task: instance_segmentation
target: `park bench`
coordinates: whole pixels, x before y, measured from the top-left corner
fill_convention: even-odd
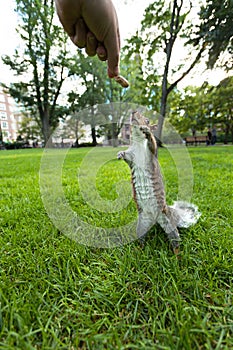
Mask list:
[[[191,136],[184,138],[186,145],[187,147],[189,144],[197,146],[198,144],[203,143],[207,143],[208,139],[208,136],[206,135],[207,136],[203,135],[199,135],[201,136]]]

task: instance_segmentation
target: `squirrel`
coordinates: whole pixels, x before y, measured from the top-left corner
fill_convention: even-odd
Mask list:
[[[136,111],[132,113],[130,122],[131,126],[131,146],[125,151],[121,151],[117,154],[118,159],[123,159],[129,166],[131,170],[131,176],[133,191],[133,195],[138,211],[137,236],[142,242],[147,232],[157,223],[162,227],[166,234],[176,255],[179,255],[180,236],[177,227],[187,227],[196,222],[200,215],[196,207],[192,204],[184,202],[175,202],[173,206],[166,205],[166,199],[164,186],[157,155],[157,143],[150,129],[149,120]]]

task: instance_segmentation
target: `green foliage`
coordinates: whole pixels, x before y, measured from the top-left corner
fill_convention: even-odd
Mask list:
[[[150,45],[148,52],[148,56],[151,57],[159,50],[163,50],[166,55],[169,49],[170,51],[169,45],[173,45],[175,41],[180,34],[185,21],[188,14],[189,14],[190,8],[186,9],[183,1],[171,1],[170,3],[163,0],[157,0],[152,3],[146,8],[143,20],[142,21],[142,30],[146,35],[147,40]],[[185,37],[187,40],[187,31]],[[181,33],[184,35],[185,31]]]
[[[225,52],[230,52],[228,56],[222,64],[229,70],[232,69],[232,64],[233,42],[233,28],[232,24],[233,18],[233,4],[232,0],[226,0],[222,1],[214,0],[207,0],[205,6],[202,6],[200,13],[200,23],[194,43],[197,44],[200,40],[204,41],[208,48],[209,52],[208,67],[213,68],[215,64],[218,60],[221,54]]]
[[[211,113],[210,107],[212,102],[212,97],[209,92],[210,89],[214,87],[206,86],[201,88],[189,86],[185,88],[183,93],[178,93],[177,98],[172,100],[169,115],[169,120],[171,124],[175,126],[180,133],[184,134],[193,130],[199,131],[203,132],[204,129],[211,126],[212,122],[210,113]]]
[[[106,88],[107,84],[106,67],[105,63],[99,61],[97,57],[88,57],[79,50],[79,54],[76,60],[73,65],[73,70],[78,74],[78,80],[76,89],[68,93],[68,101],[70,104],[70,111],[78,112],[78,111],[107,101],[107,93]]]
[[[202,215],[198,223],[193,228],[182,230],[181,260],[176,260],[169,248],[160,229],[151,231],[143,248],[136,242],[126,246],[112,249],[98,249],[81,246],[57,231],[50,221],[42,204],[38,182],[42,150],[5,151],[0,153],[1,167],[1,190],[0,261],[0,349],[23,349],[70,349],[122,349],[229,349],[233,348],[232,297],[233,284],[232,273],[232,237],[233,147],[216,147],[208,148],[189,148],[193,165],[194,181],[193,202],[198,205]],[[84,202],[80,194],[76,173],[89,149],[71,149],[67,157],[63,169],[63,187],[70,204],[85,219],[97,225],[112,225],[113,216],[93,209]],[[117,194],[113,187],[117,181],[131,177],[124,162],[113,161],[105,164],[98,174],[97,186],[103,198],[114,199]],[[159,158],[166,181],[168,200],[175,198],[177,173],[171,158],[165,149],[160,149]],[[115,222],[126,222],[135,216],[136,208],[132,201]]]
[[[61,113],[61,106],[58,106],[58,97],[60,93],[63,82],[70,75],[74,73],[71,70],[72,62],[72,58],[68,52],[66,45],[67,38],[62,28],[54,24],[54,15],[55,13],[53,1],[45,1],[39,0],[35,1],[27,0],[16,0],[16,10],[20,19],[20,24],[18,27],[18,32],[24,45],[22,50],[16,49],[13,57],[5,56],[2,61],[18,74],[19,83],[12,83],[9,87],[9,92],[31,115],[31,117],[36,116],[38,124],[46,141],[57,124]]]
[[[190,22],[189,16],[191,8],[191,2],[187,2],[174,0],[170,2],[162,0],[157,0],[152,3],[146,8],[139,32],[129,40],[129,46],[131,46],[130,53],[134,52],[146,61],[143,68],[143,78],[146,82],[146,86],[143,91],[147,101],[146,105],[155,110],[158,110],[160,114],[157,131],[157,137],[161,140],[163,124],[168,111],[169,99],[171,93],[182,79],[187,76],[200,59],[204,49],[203,45],[198,48],[195,55],[187,66],[185,61],[185,57],[181,58],[175,68],[171,68],[171,62],[173,55],[175,43],[179,40],[191,49],[189,43],[193,28]],[[173,78],[176,72],[176,79]]]
[[[225,134],[225,138],[224,142],[227,143],[228,135],[231,134],[231,139],[233,144],[233,108],[232,110],[233,102],[233,77],[228,77],[220,82],[218,86],[213,89],[211,93],[213,113],[212,120],[213,118],[214,123],[220,123],[224,126]]]
[[[91,126],[92,132],[93,145],[97,145],[96,132],[96,125],[99,124],[95,122],[94,105],[100,104],[106,102],[106,96],[105,92],[106,82],[106,66],[95,57],[86,57],[80,50],[79,56],[76,60],[73,66],[74,71],[78,74],[78,82],[76,90],[70,91],[68,94],[68,98],[69,108],[71,119],[75,115],[74,119],[84,123]]]
[[[125,95],[124,100],[128,102],[134,103],[138,105],[145,106],[150,109],[158,111],[160,107],[160,100],[161,94],[159,81],[159,77],[154,64],[152,60],[144,57],[144,46],[143,42],[138,33],[137,35],[128,40],[128,42],[123,49],[125,55],[123,58],[123,64],[127,67],[124,71],[130,82],[130,89],[128,89]]]
[[[20,128],[18,132],[21,137],[25,140],[28,141],[28,140],[41,139],[41,129],[37,126],[39,125],[35,122],[35,118],[29,117],[27,115],[25,116],[24,116],[22,121],[20,125]]]
[[[220,82],[218,86],[211,86],[206,83],[204,83],[202,87],[193,87],[191,86],[184,89],[184,93],[177,94],[177,98],[173,99],[170,107],[169,120],[181,133],[186,133],[191,130],[202,131],[216,124],[225,132],[225,141],[227,144],[228,134],[232,134],[232,143],[233,141],[233,119],[232,108],[233,102],[232,98],[233,94],[233,77],[229,77]]]
[[[74,68],[78,75],[78,82],[76,90],[71,91],[68,95],[69,109],[71,115],[77,115],[78,118],[87,125],[91,125],[92,131],[93,145],[97,142],[96,138],[99,134],[106,135],[107,139],[111,139],[117,141],[120,130],[124,122],[130,116],[130,106],[127,110],[127,102],[137,102],[137,106],[139,104],[138,97],[142,94],[139,91],[139,82],[137,85],[133,84],[135,75],[130,76],[132,89],[124,89],[112,79],[107,78],[106,71],[106,62],[100,62],[97,57],[87,57],[80,52]],[[122,57],[121,63],[122,73],[125,76],[129,76],[133,66],[126,57]]]

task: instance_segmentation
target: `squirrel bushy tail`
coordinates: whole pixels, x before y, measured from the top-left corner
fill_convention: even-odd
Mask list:
[[[177,227],[183,228],[187,228],[196,223],[201,215],[201,214],[198,210],[197,206],[193,204],[183,201],[176,201],[172,206],[168,206],[176,226]]]

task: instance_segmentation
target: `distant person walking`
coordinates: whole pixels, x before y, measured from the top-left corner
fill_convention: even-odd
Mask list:
[[[212,133],[211,144],[214,145],[215,145],[215,144],[217,140],[217,133],[216,126],[213,126]]]
[[[207,146],[211,144],[212,138],[212,133],[210,128],[209,127],[207,134]]]

